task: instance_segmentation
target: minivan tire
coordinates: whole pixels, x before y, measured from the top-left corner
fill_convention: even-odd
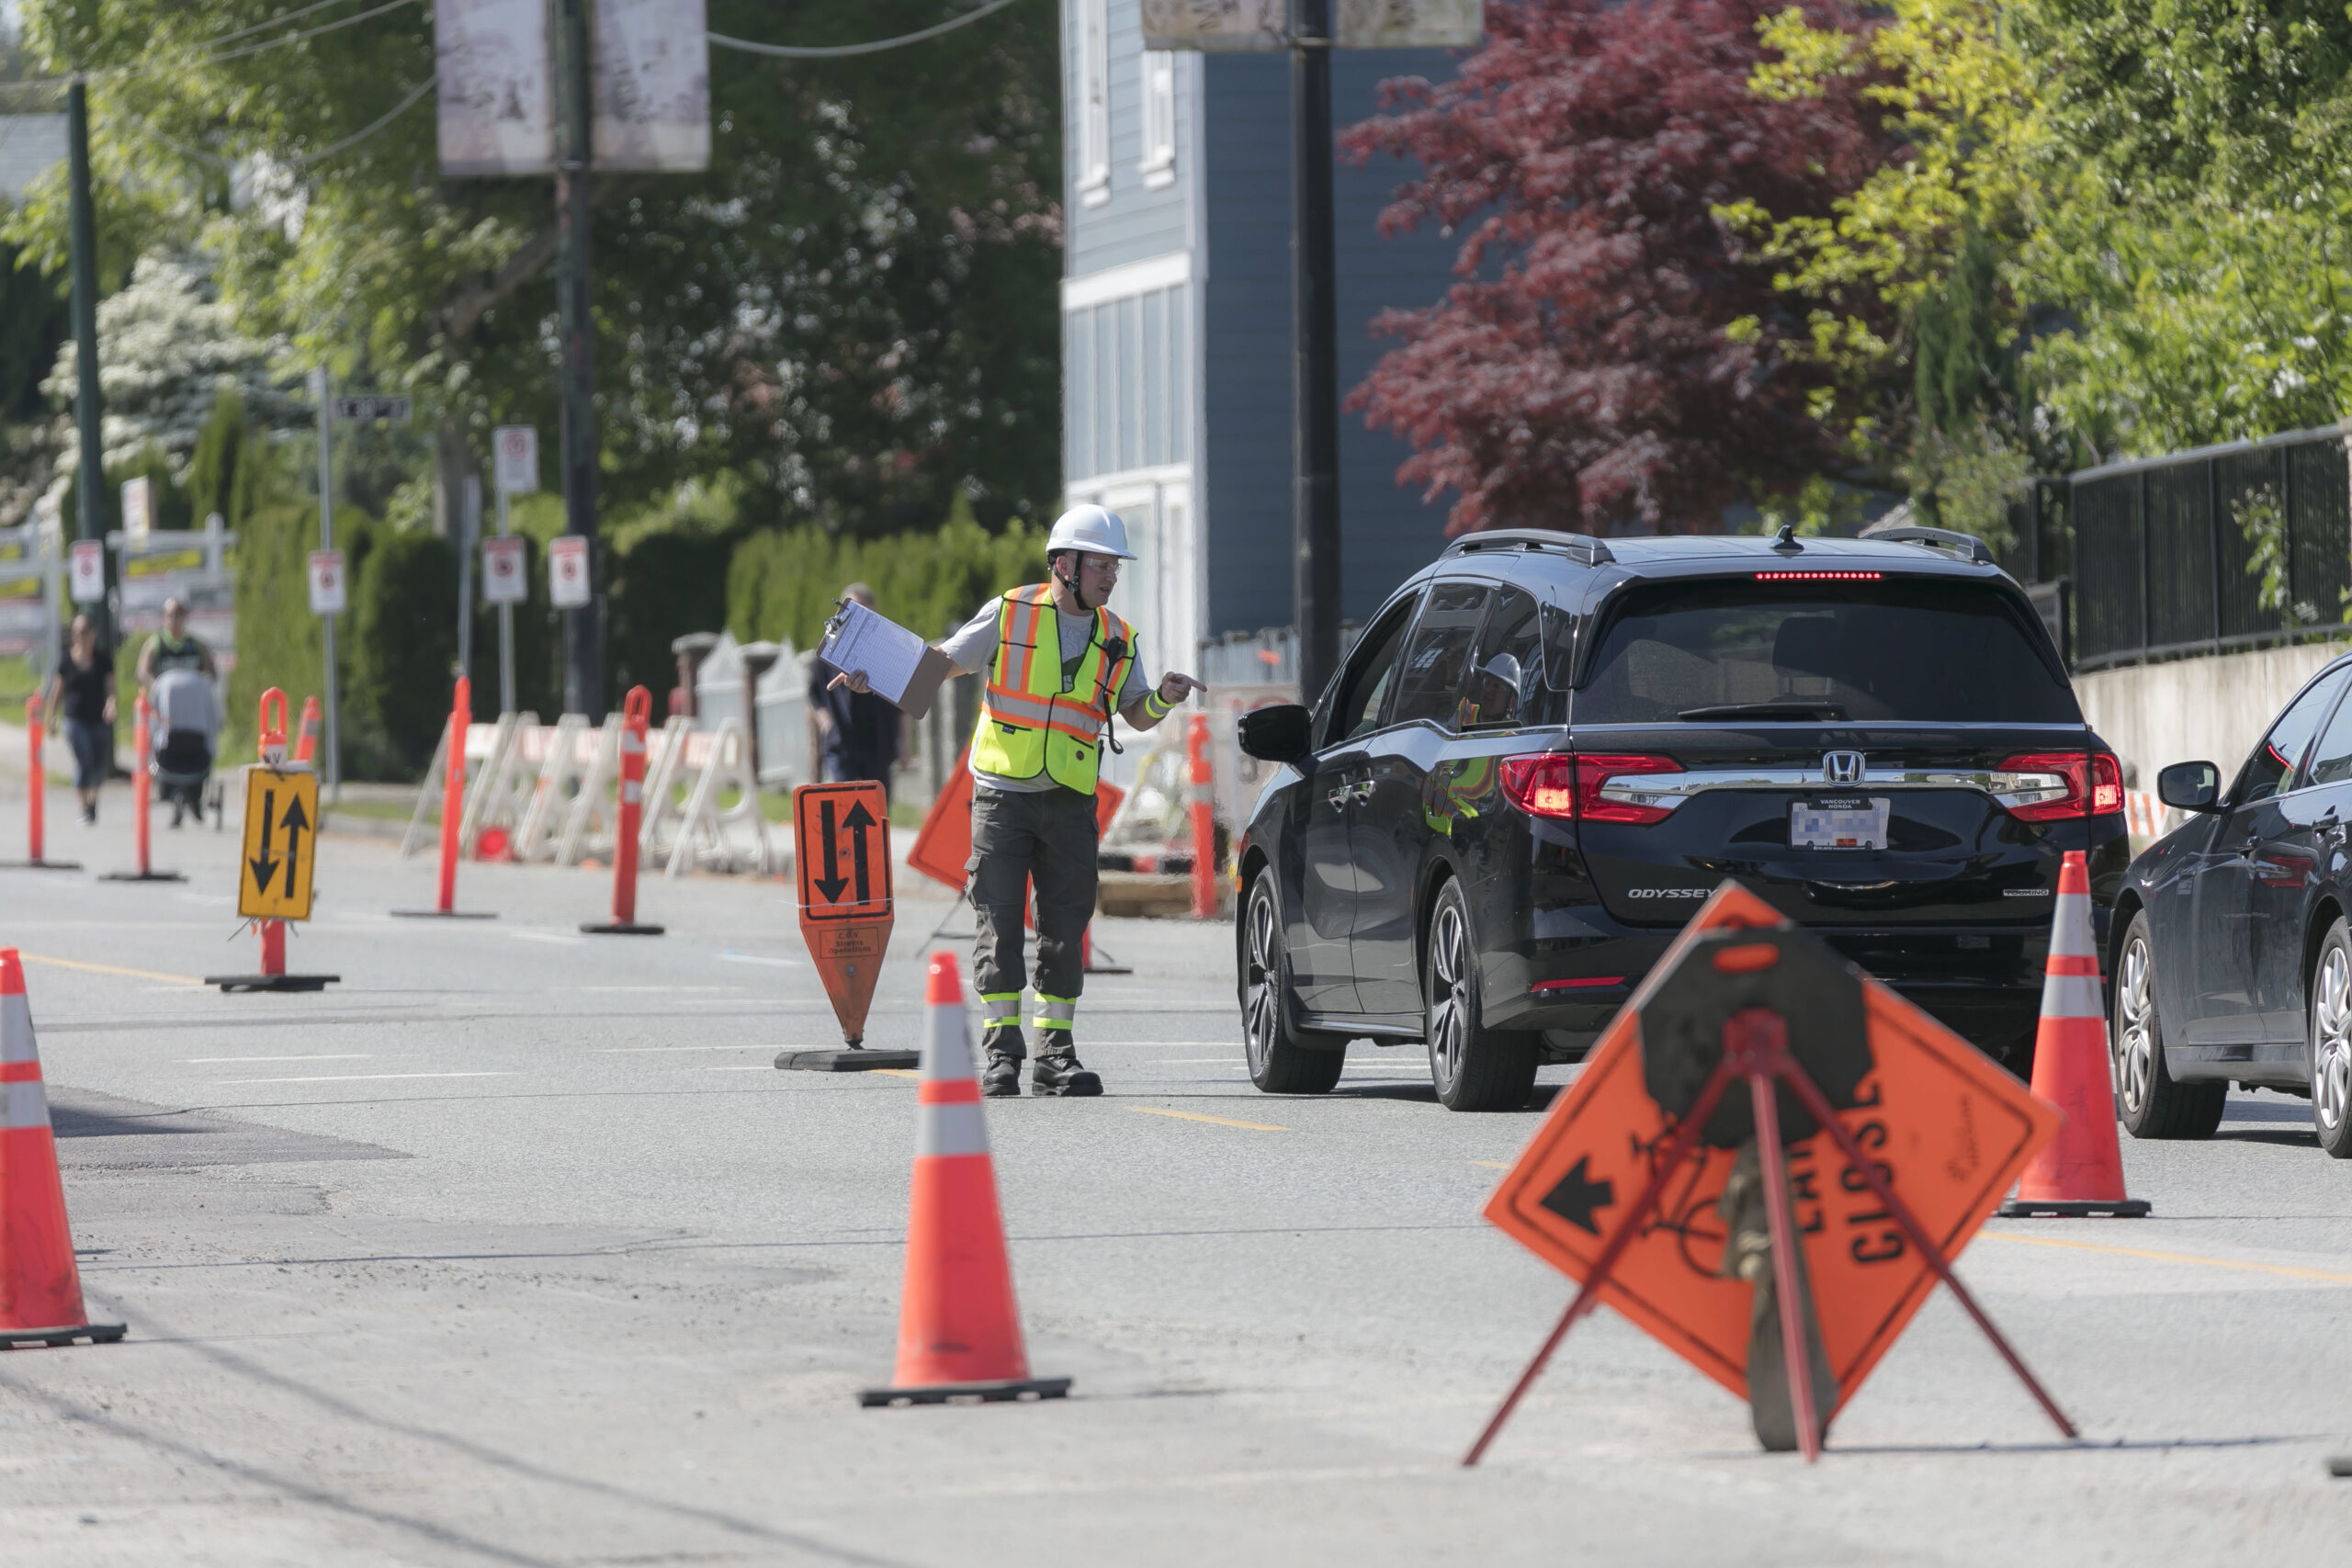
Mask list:
[[[1238,936],[1239,948],[1239,992],[1248,1066],[1253,1084],[1264,1093],[1326,1094],[1339,1083],[1346,1059],[1345,1037],[1295,1029],[1290,1022],[1290,1001],[1294,993],[1273,871],[1266,869],[1253,879]]]
[[[2115,990],[2109,1034],[2119,1119],[2134,1138],[2155,1140],[2192,1140],[2211,1137],[2222,1118],[2229,1086],[2225,1080],[2180,1083],[2171,1077],[2165,1060],[2163,1031],[2153,979],[2154,964],[2147,914],[2142,910],[2133,915],[2114,964]]]
[[[1479,951],[1470,921],[1468,903],[1456,881],[1449,879],[1440,890],[1429,921],[1422,963],[1426,1040],[1437,1099],[1450,1110],[1470,1111],[1514,1111],[1524,1105],[1533,1086],[1539,1061],[1540,1034],[1488,1029],[1484,1023]]]

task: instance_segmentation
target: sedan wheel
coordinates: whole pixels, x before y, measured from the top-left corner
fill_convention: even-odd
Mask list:
[[[2322,1149],[2336,1158],[2352,1157],[2352,942],[2347,942],[2346,923],[2339,919],[2331,929],[2315,966],[2312,984],[2309,1036],[2313,1127]]]
[[[2132,1136],[2144,1139],[2195,1139],[2210,1137],[2220,1122],[2229,1089],[2226,1080],[2175,1081],[2165,1062],[2164,1025],[2154,980],[2156,971],[2147,914],[2134,914],[2115,966],[2116,993],[2111,1023],[2110,1046],[2120,1119]]]

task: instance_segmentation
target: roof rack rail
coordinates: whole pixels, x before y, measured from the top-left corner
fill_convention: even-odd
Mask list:
[[[1483,550],[1519,547],[1555,550],[1588,567],[1611,563],[1616,559],[1605,543],[1590,536],[1556,530],[1521,528],[1474,532],[1454,540],[1442,554],[1449,557]]]
[[[1897,543],[1910,543],[1931,548],[1950,550],[1973,564],[1998,565],[1994,555],[1982,540],[1964,533],[1923,525],[1902,524],[1891,525],[1883,524],[1863,529],[1857,537],[1862,539]]]

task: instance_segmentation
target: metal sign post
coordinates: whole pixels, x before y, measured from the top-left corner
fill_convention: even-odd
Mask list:
[[[493,477],[497,508],[497,536],[503,540],[511,536],[510,495],[535,492],[539,489],[537,432],[533,426],[503,426],[493,430]],[[500,710],[502,716],[517,711],[514,660],[513,598],[498,597],[500,682]]]
[[[330,613],[322,615],[324,738],[323,776],[330,801],[339,802],[339,744],[337,693],[336,615]],[[332,457],[333,412],[327,371],[322,366],[312,372],[311,383],[318,408],[320,533],[319,549],[322,553],[334,551],[332,511]]]
[[[479,476],[469,474],[462,478],[458,525],[458,668],[460,673],[469,678],[472,672],[473,617],[473,554],[481,534],[481,497]]]
[[[556,0],[558,93],[560,105],[557,192],[559,247],[558,288],[561,359],[559,444],[565,536],[577,540],[582,587],[593,582],[596,510],[597,432],[594,407],[594,327],[592,314],[590,257],[593,96],[589,0]],[[594,724],[604,717],[602,605],[592,594],[564,610],[564,712],[582,714]]]
[[[67,115],[71,189],[70,209],[72,292],[71,309],[76,351],[75,419],[78,437],[77,532],[79,540],[98,548],[105,531],[101,517],[101,490],[104,480],[101,439],[102,410],[96,309],[98,289],[85,82],[77,76],[67,89]],[[115,643],[112,619],[103,589],[104,556],[101,548],[98,562],[100,591],[85,609],[96,627],[98,648],[110,654]]]

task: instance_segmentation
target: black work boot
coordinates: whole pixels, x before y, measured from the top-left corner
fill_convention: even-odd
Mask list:
[[[1076,1056],[1073,1043],[1064,1039],[1052,1051],[1041,1050],[1033,1068],[1032,1092],[1041,1096],[1097,1097],[1102,1093],[1102,1084],[1098,1075],[1083,1067]]]
[[[1019,1027],[989,1028],[983,1038],[986,1064],[981,1076],[981,1091],[986,1098],[1016,1097],[1019,1093],[1020,1068],[1026,1056],[1025,1043]]]

